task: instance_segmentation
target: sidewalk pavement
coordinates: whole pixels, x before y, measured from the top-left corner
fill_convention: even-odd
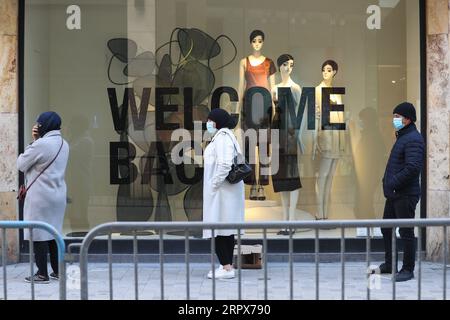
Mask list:
[[[371,300],[392,300],[392,283],[390,275],[375,275],[368,279],[365,262],[347,262],[345,266],[345,300],[365,300],[367,296],[367,287],[370,287]],[[186,300],[186,265],[182,263],[165,263],[164,268],[164,299],[175,300]],[[161,300],[160,264],[149,263],[138,264],[139,299],[148,300]],[[422,262],[422,300],[443,300],[443,286],[444,268],[442,263]],[[320,300],[341,300],[341,263],[321,263],[319,271]],[[31,266],[27,263],[7,266],[8,300],[31,300],[31,285],[23,280],[29,274]],[[267,284],[269,300],[289,300],[289,266],[285,263],[268,263],[268,279]],[[294,263],[294,300],[315,299],[315,263]],[[135,300],[134,275],[134,264],[116,263],[113,267],[113,298],[123,300]],[[212,300],[212,280],[205,277],[210,269],[210,264],[200,263],[190,263],[190,300]],[[89,300],[109,300],[109,280],[108,263],[89,263]],[[264,300],[264,270],[242,270],[242,299],[247,300]],[[216,281],[216,300],[238,300],[238,283],[237,274],[235,279]],[[418,267],[416,267],[414,279],[406,282],[396,283],[396,300],[414,300],[418,298]],[[50,284],[35,284],[35,300],[59,300],[59,281],[51,280]],[[78,264],[68,265],[67,300],[80,299]],[[3,272],[0,272],[0,300],[4,299],[3,286]],[[450,268],[447,267],[447,290],[450,283]],[[376,266],[379,262],[371,264]]]

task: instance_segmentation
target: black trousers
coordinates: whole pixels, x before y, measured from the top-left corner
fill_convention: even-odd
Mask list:
[[[50,252],[50,260],[51,266],[54,272],[58,275],[58,252],[57,245],[55,240],[51,240],[49,241],[34,241],[33,243],[35,255],[35,261],[38,268],[38,274],[43,276],[48,277],[47,262],[47,256]]]
[[[414,219],[416,207],[419,200],[419,196],[402,196],[396,199],[386,200],[384,211],[383,219]],[[402,269],[414,272],[415,262],[416,245],[415,241],[414,228],[399,228],[400,237],[403,245],[403,264]],[[381,230],[383,235],[385,250],[385,262],[390,265],[392,264],[392,228],[382,228]],[[396,257],[395,268],[397,268],[397,259]],[[395,256],[397,257],[397,251]]]
[[[216,236],[215,239],[215,250],[220,263],[222,266],[230,264],[231,266],[233,263],[233,253],[235,244],[234,235],[229,235],[231,236]]]

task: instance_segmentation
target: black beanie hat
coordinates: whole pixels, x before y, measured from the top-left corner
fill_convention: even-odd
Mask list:
[[[234,120],[228,112],[224,110],[219,108],[215,108],[209,113],[208,118],[216,123],[216,128],[219,130],[223,128],[227,128],[232,129],[235,127],[235,122]]]
[[[398,114],[404,117],[409,119],[414,122],[416,122],[416,112],[415,108],[412,104],[407,102],[404,102],[400,104],[393,110],[393,114]]]

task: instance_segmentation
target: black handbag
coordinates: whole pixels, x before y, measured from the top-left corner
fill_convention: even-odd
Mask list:
[[[252,174],[252,169],[251,167],[245,160],[237,150],[236,146],[233,142],[237,155],[234,157],[232,167],[226,179],[230,184],[235,184],[243,180]],[[239,156],[241,156],[241,159],[239,159]]]

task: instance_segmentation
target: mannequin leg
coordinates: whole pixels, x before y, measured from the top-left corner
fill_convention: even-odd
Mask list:
[[[320,161],[319,175],[316,182],[316,189],[318,202],[318,206],[317,219],[323,219],[325,216],[325,210],[324,212],[325,206],[325,185],[332,165],[333,159],[323,158]]]
[[[324,211],[326,199],[325,187],[330,170],[332,165],[333,159],[322,158],[320,162],[319,176],[316,182],[316,188],[318,203],[318,210],[317,219],[321,219],[325,217],[325,211]]]
[[[283,219],[286,221],[290,220],[289,219],[289,192],[280,192],[282,206],[283,212]],[[276,234],[281,235],[287,235],[288,233],[288,232],[287,228],[281,230]]]
[[[325,190],[324,199],[324,214],[323,218],[328,220],[328,212],[329,202],[331,191],[332,182],[336,171],[338,160],[339,159],[332,159],[330,170],[326,178]]]
[[[289,196],[289,192],[280,192],[281,196],[281,200],[283,211],[283,219],[286,221],[290,220],[289,218],[290,216],[289,211],[290,203]]]
[[[299,191],[301,190],[295,190],[290,192],[290,196],[289,215],[289,219],[287,220],[291,221],[295,220],[295,216],[297,205],[298,200],[299,196]]]

